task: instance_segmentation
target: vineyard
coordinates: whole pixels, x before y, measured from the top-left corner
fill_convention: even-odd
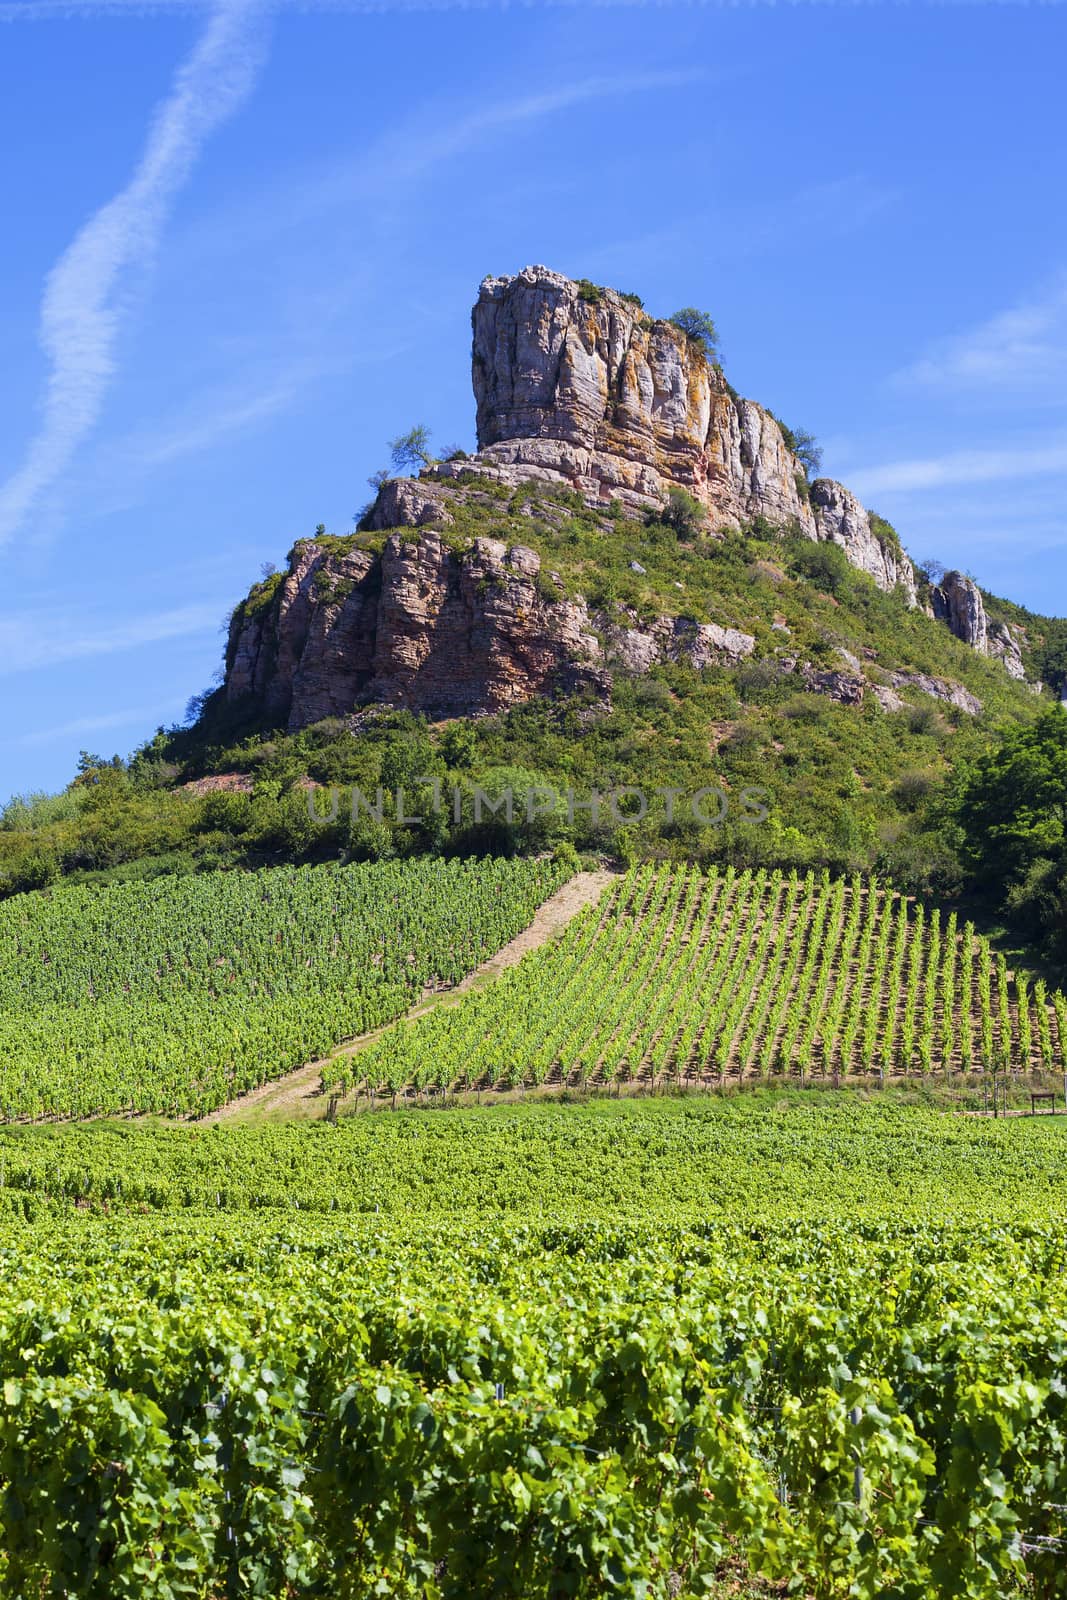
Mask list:
[[[565,1600],[725,1597],[737,1572],[821,1600],[1047,1600],[1067,1594],[1067,1290],[1065,1134],[1056,1120],[993,1124],[922,1109],[891,1090],[870,1098],[797,1089],[730,1096],[512,1105],[261,1128],[35,1127],[0,1133],[0,1598],[61,1594],[92,1600],[217,1600],[224,1595],[290,1600]]]
[[[324,1076],[324,1087],[343,1094],[361,1086],[388,1091],[639,1082],[702,1082],[781,1075],[925,1074],[937,1069],[1062,1069],[1067,1049],[1067,999],[1009,973],[1004,960],[972,927],[859,879],[830,881],[825,876],[641,866],[619,881],[603,901],[574,920],[559,943],[535,951],[491,986],[416,1021],[398,1023],[354,1058],[338,1057]]]
[[[277,869],[253,874],[233,872],[95,888],[68,887],[0,904],[0,1119],[83,1116],[116,1112],[204,1113],[328,1050],[341,1039],[378,1027],[402,1014],[427,989],[453,984],[527,926],[538,905],[564,881],[568,871],[549,861],[426,861],[398,864]]]
[[[871,1223],[944,1217],[975,1223],[1057,1222],[1067,1210],[1067,1124],[1061,1117],[1004,1121],[953,1115],[912,1103],[907,1089],[892,1087],[868,1098],[853,1090],[758,1089],[739,1095],[597,1098],[580,1105],[541,1099],[451,1110],[445,1117],[405,1108],[394,1115],[269,1124],[156,1127],[137,1123],[20,1127],[0,1130],[0,1224],[66,1227],[76,1218],[127,1221],[153,1214],[161,1228],[199,1216],[226,1226],[258,1216],[265,1228],[295,1217],[340,1218],[349,1226],[398,1222],[480,1224],[548,1216],[594,1227],[634,1219],[654,1226],[663,1221],[819,1219],[834,1215]]]

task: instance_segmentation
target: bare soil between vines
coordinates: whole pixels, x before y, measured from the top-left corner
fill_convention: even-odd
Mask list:
[[[416,1019],[440,1004],[448,1004],[470,990],[486,983],[562,932],[578,913],[598,900],[617,875],[607,870],[579,872],[543,903],[525,929],[458,984],[428,996],[404,1013],[404,1020]],[[280,1079],[267,1083],[200,1119],[204,1123],[240,1120],[257,1120],[321,1115],[323,1103],[320,1087],[322,1069],[340,1057],[357,1054],[385,1031],[384,1027],[339,1044],[329,1057],[308,1063]]]

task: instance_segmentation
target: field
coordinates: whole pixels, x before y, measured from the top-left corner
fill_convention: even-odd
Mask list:
[[[415,1022],[400,1022],[354,1059],[339,1058],[325,1085],[332,1089],[473,1088],[766,1078],[775,1075],[883,1075],[990,1069],[1061,1071],[1067,1049],[1067,1000],[1008,972],[1004,959],[969,925],[862,881],[772,872],[717,872],[644,866],[629,873],[601,903],[574,920],[560,943],[537,950],[491,986]]]
[[[379,1026],[403,1013],[426,989],[454,983],[528,924],[537,906],[565,880],[568,871],[549,861],[426,862],[346,867],[283,868],[259,873],[228,872],[105,887],[65,887],[0,903],[0,1120],[139,1112],[200,1115],[326,1051],[338,1040]]]
[[[727,1570],[821,1598],[1063,1595],[1067,1448],[1064,1134],[1058,1121],[995,1124],[929,1110],[888,1089],[869,1098],[819,1091],[427,1112],[266,1129],[13,1129],[3,1137],[0,1441],[0,1592],[5,1596],[369,1596],[410,1600],[719,1594]]]
[[[28,896],[0,913],[0,1558],[0,1600],[66,1595],[93,1600],[566,1600],[725,1600],[742,1580],[756,1593],[830,1600],[1043,1600],[1067,1595],[1067,1244],[1067,1118],[992,1121],[943,1109],[937,1069],[1059,1067],[1067,1034],[1063,998],[1017,979],[973,928],[869,884],[772,873],[638,867],[547,942],[460,994],[456,982],[516,935],[568,874],[554,863],[443,862],[234,875]],[[384,1089],[400,1110],[278,1123],[179,1122],[364,1032],[321,1073],[337,1094]],[[557,1096],[405,1108],[405,1089],[555,1085]],[[172,1120],[83,1118],[107,1111],[164,1111]],[[656,1094],[589,1096],[626,1081]]]

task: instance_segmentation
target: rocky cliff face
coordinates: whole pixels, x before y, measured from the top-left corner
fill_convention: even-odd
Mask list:
[[[958,571],[949,571],[931,593],[931,613],[947,625],[956,637],[980,653],[999,659],[1010,676],[1023,682],[1026,676],[1022,658],[1023,640],[1017,630],[1002,622],[989,622],[980,590],[973,580]]]
[[[429,531],[416,538],[389,537],[380,557],[309,540],[295,547],[289,571],[270,593],[255,593],[233,614],[227,651],[226,698],[234,706],[252,695],[270,722],[296,730],[331,716],[343,717],[370,704],[407,708],[442,718],[500,711],[539,694],[586,692],[605,701],[610,691],[609,667],[641,673],[663,659],[700,666],[737,662],[754,651],[755,639],[737,630],[668,617],[638,627],[636,618],[591,612],[584,601],[551,598],[552,582],[540,583],[540,557],[530,548],[482,538],[461,554],[448,550],[438,533]]]
[[[295,729],[372,704],[404,707],[443,717],[499,711],[534,695],[584,688],[602,700],[609,692],[609,669],[644,672],[657,662],[736,663],[754,651],[755,639],[742,631],[676,617],[640,618],[617,607],[610,615],[591,611],[582,598],[566,599],[530,548],[485,537],[451,550],[448,532],[471,494],[492,514],[492,496],[456,482],[468,470],[510,486],[539,481],[576,490],[594,507],[616,500],[633,509],[661,504],[670,486],[684,487],[706,507],[713,530],[760,518],[773,527],[834,544],[884,591],[900,590],[916,605],[916,575],[893,534],[842,485],[826,478],[809,484],[776,419],[765,408],[736,396],[699,346],[668,322],[650,320],[635,300],[534,266],[512,277],[485,279],[473,315],[473,368],[479,447],[476,457],[434,467],[420,477],[386,482],[364,527],[389,533],[380,555],[337,540],[307,541],[295,547],[288,573],[258,587],[234,615],[228,645],[225,696],[234,705],[253,701],[269,723]],[[1019,638],[1003,624],[989,624],[978,587],[959,573],[949,573],[933,593],[929,611],[976,651],[998,657],[1012,677],[1023,678]],[[860,671],[822,671],[798,659],[788,663],[814,691],[858,705],[868,690],[888,710],[903,685],[949,699],[958,686],[918,678],[871,686]]]
[[[868,514],[843,485],[820,479],[811,488],[776,419],[757,403],[737,397],[697,344],[669,322],[649,319],[636,301],[609,290],[592,290],[538,265],[511,277],[485,279],[473,312],[473,370],[478,432],[477,470],[512,485],[533,479],[574,487],[590,502],[643,508],[661,501],[671,485],[683,487],[704,503],[715,526],[734,526],[757,517],[815,540],[832,540],[883,589],[902,584],[914,604],[915,576],[902,550],[883,547],[872,531]],[[439,469],[444,476],[464,470],[461,465]]]
[[[888,534],[877,530],[868,512],[848,489],[833,480],[819,479],[811,486],[810,499],[817,538],[841,546],[852,565],[872,578],[879,588],[890,592],[899,586],[907,595],[909,605],[916,605],[916,583],[914,569],[904,553]]]

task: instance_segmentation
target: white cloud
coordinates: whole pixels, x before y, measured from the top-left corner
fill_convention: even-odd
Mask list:
[[[1067,473],[1067,438],[1061,437],[1031,448],[968,450],[948,453],[938,457],[910,459],[857,469],[848,473],[849,487],[862,496],[886,492],[921,490]]]
[[[41,425],[20,467],[0,488],[0,543],[11,536],[47,489],[56,481],[97,421],[116,366],[115,346],[124,311],[123,294],[130,273],[151,263],[175,197],[209,135],[240,106],[252,88],[265,48],[255,0],[225,0],[176,76],[170,93],[157,111],[142,157],[129,184],[87,222],[52,270],[46,282],[40,314],[40,342],[50,365]]]
[[[131,618],[115,623],[89,624],[76,613],[47,610],[0,618],[0,676],[27,670],[35,670],[80,659],[109,655],[162,641],[218,629],[220,619],[217,605],[200,603]]]
[[[1023,392],[1035,399],[1046,397],[1062,403],[1064,382],[1067,378],[1067,273],[1040,296],[999,313],[966,332],[937,342],[924,357],[895,376],[897,384],[980,393],[987,388],[999,395],[1006,391]]]

